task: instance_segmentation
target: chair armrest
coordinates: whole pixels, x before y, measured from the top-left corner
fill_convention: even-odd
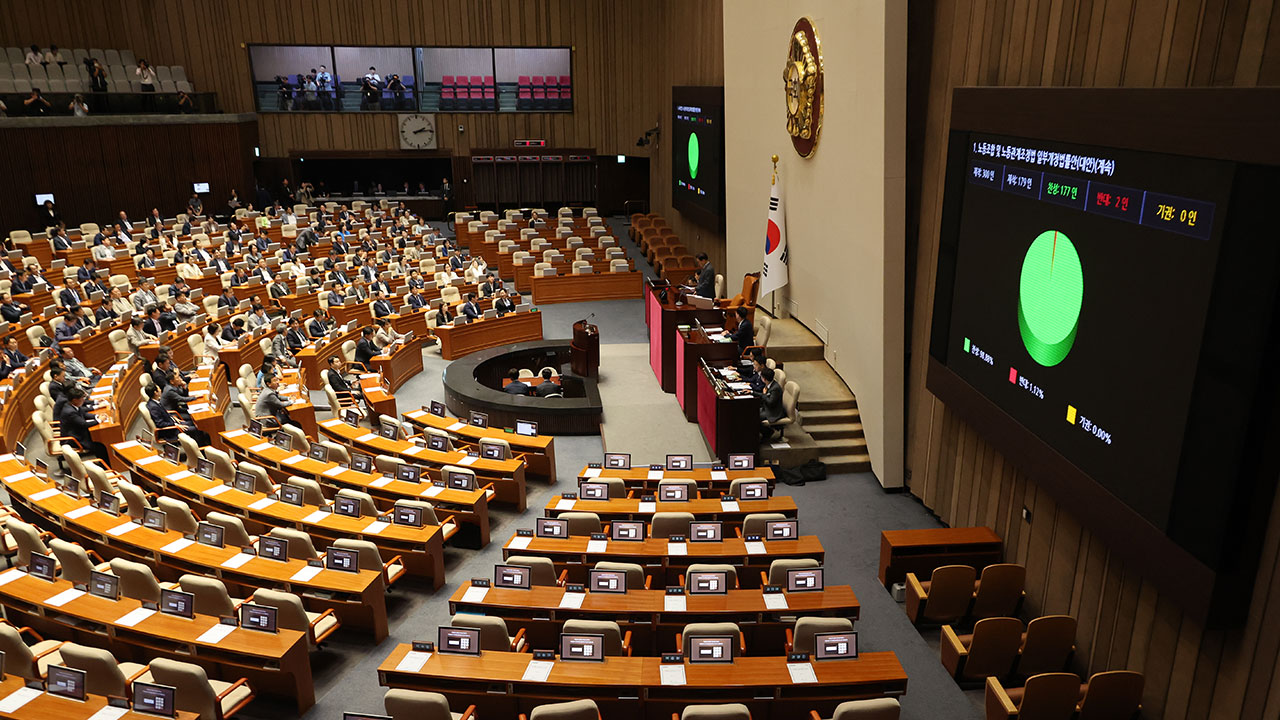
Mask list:
[[[398,562],[404,568],[404,562],[401,554],[395,555],[383,564],[383,572],[384,580],[389,587],[392,583],[390,575],[390,567]]]
[[[789,627],[784,629],[785,631],[785,652],[789,654],[792,652],[792,648],[794,644],[794,629]]]
[[[99,564],[106,562],[95,550],[89,549],[85,549],[86,555]]]
[[[75,438],[68,436],[63,436],[55,435],[52,439],[64,444],[69,444],[73,446],[78,450],[83,451],[83,448]]]
[[[768,579],[767,572],[761,569],[760,573],[762,586],[768,585]]]
[[[38,654],[34,654],[34,658],[38,660],[38,659],[57,651],[66,643],[61,641],[57,646],[51,647],[44,651]]]
[[[622,644],[627,657],[631,657],[632,653],[631,643],[632,631],[627,629],[622,639]]]
[[[907,573],[905,580],[906,588],[905,610],[912,623],[917,621],[927,601],[927,595],[917,576],[913,573]]]
[[[223,720],[235,715],[252,701],[255,696],[250,688],[250,695],[244,700],[229,711],[225,713],[220,713]],[[247,678],[240,678],[222,692],[214,697],[220,703],[223,698],[242,685],[247,686]]]
[[[314,631],[315,627],[327,616],[335,616],[333,609],[326,609],[315,618],[308,626]]]
[[[745,641],[745,634],[740,632],[739,633],[739,648],[742,655],[746,655],[747,647]]]
[[[651,589],[652,575],[646,575],[645,580],[644,587],[646,590]]]
[[[19,635],[27,634],[36,639],[36,642],[43,642],[45,638],[33,629],[28,626],[23,626],[16,628]]]
[[[474,720],[476,707],[475,705],[469,705],[461,716],[460,720]]]
[[[556,582],[558,586],[562,587],[566,584],[567,580],[568,570],[564,569],[557,578]]]
[[[1002,716],[1012,720],[1018,716],[1018,709],[1012,702],[998,679],[992,676],[987,678],[985,694],[988,720]]]
[[[130,684],[138,678],[145,674],[150,670],[149,665],[145,665],[134,674],[126,678],[128,684]]]
[[[957,679],[962,675],[965,662],[968,654],[968,650],[959,639],[952,626],[944,625],[941,630],[940,641],[940,655],[943,666]]]
[[[526,628],[520,627],[511,642],[511,652],[522,652],[526,646],[525,639]]]

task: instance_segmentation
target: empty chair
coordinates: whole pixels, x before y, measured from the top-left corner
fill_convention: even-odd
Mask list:
[[[215,578],[200,575],[184,574],[179,579],[178,583],[181,590],[194,595],[194,611],[200,614],[218,617],[227,617],[236,615],[237,609],[242,601],[232,599],[222,581]]]
[[[702,623],[690,623],[685,625],[682,631],[677,637],[677,641],[683,653],[686,658],[690,656],[690,638],[696,636],[700,637],[713,636],[731,636],[735,638],[735,655],[745,653],[745,648],[743,636],[739,627],[736,623],[726,622],[706,622]]]
[[[695,705],[688,706],[680,713],[679,720],[751,720],[751,714],[746,705],[739,703]]]
[[[519,716],[519,720],[600,720],[601,716],[595,702],[589,699],[545,704],[534,708],[527,716],[523,712]]]
[[[246,462],[240,462],[238,465],[238,470],[248,473],[254,477],[255,481],[254,492],[270,495],[278,489],[271,481],[267,473],[265,468],[254,463]]]
[[[815,646],[814,638],[817,633],[830,633],[853,632],[853,623],[849,618],[806,616],[797,618],[794,628],[786,628],[787,642],[787,652],[813,654]]]
[[[111,572],[120,578],[120,589],[121,595],[146,602],[159,603],[161,588],[150,568],[144,564],[120,558],[115,558],[110,561]]]
[[[128,688],[133,681],[147,671],[148,667],[139,663],[120,662],[107,650],[67,642],[60,647],[59,653],[65,666],[85,671],[85,691],[92,694],[113,697],[127,697],[129,693]]]
[[[288,552],[290,558],[308,560],[317,558],[318,554],[315,549],[310,535],[302,531],[291,528],[277,527],[270,529],[268,536],[288,539]]]
[[[224,541],[227,546],[246,547],[254,544],[255,538],[248,534],[240,518],[235,516],[216,511],[211,511],[206,515],[205,520],[224,529]]]
[[[337,490],[337,496],[354,500],[359,503],[360,511],[362,516],[375,516],[379,515],[377,507],[371,495],[365,492],[347,488]]]
[[[568,532],[570,536],[582,536],[602,532],[602,525],[599,517],[596,513],[576,511],[569,511],[558,514],[558,519],[566,520],[568,524]]]
[[[179,443],[185,456],[185,464],[190,468],[196,467],[199,459],[203,458],[203,454],[199,445],[191,436],[185,433],[179,433],[178,437]]]
[[[480,650],[485,651],[510,652],[521,652],[526,646],[524,636],[525,632],[524,628],[519,629],[514,637],[510,635],[505,620],[499,617],[478,615],[466,613],[459,613],[453,617],[450,623],[451,627],[472,628],[480,630]]]
[[[1037,720],[1070,720],[1075,714],[1081,686],[1079,677],[1071,673],[1046,673],[1030,677],[1023,688],[1006,690],[996,677],[987,677],[985,696],[986,717],[991,720],[998,718]]]
[[[30,680],[38,680],[46,677],[48,665],[63,665],[59,650],[64,643],[56,640],[46,640],[29,628],[20,629],[6,622],[0,621],[0,652],[4,653],[4,670],[6,674],[14,674]],[[23,631],[28,634],[37,642],[29,646],[22,638]]]
[[[741,498],[741,488],[744,484],[755,483],[768,483],[767,479],[763,477],[744,477],[733,479],[730,483],[728,494],[735,498]]]
[[[1090,677],[1089,682],[1080,689],[1081,699],[1078,708],[1078,720],[1127,720],[1138,716],[1140,710],[1144,681],[1143,673],[1120,670],[1096,673]]]
[[[687,535],[689,525],[694,519],[694,514],[687,512],[657,512],[652,516],[651,527],[651,536],[655,538],[668,538],[674,535]]]
[[[630,630],[624,636],[617,622],[611,621],[597,621],[578,619],[569,619],[564,622],[562,633],[567,634],[597,634],[603,636],[603,652],[605,656],[631,656],[630,637]]]
[[[895,698],[873,698],[871,699],[857,700],[844,702],[837,706],[830,720],[898,720],[900,713],[900,702]],[[816,712],[811,712],[810,717],[820,720]]]
[[[93,571],[106,571],[110,565],[102,561],[100,557],[94,562],[86,550],[77,544],[53,537],[48,543],[61,569],[61,577],[66,580],[75,584],[88,585]]]
[[[566,571],[558,576],[555,570],[554,564],[551,558],[530,556],[513,555],[507,558],[506,563],[512,565],[526,566],[531,568],[530,576],[532,585],[543,586],[556,586],[562,584]]]
[[[942,663],[958,682],[982,682],[989,676],[1004,677],[1010,673],[1016,660],[1022,637],[1022,622],[1016,618],[997,617],[983,619],[977,622],[971,634],[957,635],[949,624],[942,629],[940,650]]]
[[[641,565],[634,563],[629,563],[606,561],[598,561],[592,568],[596,570],[625,573],[626,579],[626,589],[633,590],[648,589],[650,582]]]
[[[253,699],[254,694],[244,677],[232,683],[209,679],[203,668],[198,665],[158,657],[151,662],[149,671],[142,677],[148,681],[176,688],[175,705],[177,709],[196,713],[201,720],[225,720],[235,715]]]
[[[820,563],[815,558],[781,558],[772,560],[763,580],[766,585],[782,586],[786,584],[788,570],[814,568],[819,567]]]
[[[384,697],[384,710],[394,720],[460,720],[465,714],[452,713],[447,698],[439,693],[394,688],[387,691]],[[467,717],[474,717],[475,706],[471,705],[465,713]]]
[[[234,479],[235,473],[235,465],[227,454],[221,450],[210,446],[205,446],[203,449],[204,456],[213,463],[213,473],[214,479],[226,482]]]
[[[29,566],[31,561],[31,554],[36,553],[49,556],[50,550],[44,542],[45,538],[52,538],[51,534],[41,532],[34,526],[10,515],[7,521],[6,525],[17,546],[17,566]]]
[[[166,513],[166,528],[185,534],[193,534],[197,532],[198,522],[188,505],[184,501],[166,496],[162,496],[157,499],[158,508]]]
[[[1066,671],[1075,650],[1074,640],[1076,629],[1076,621],[1073,617],[1062,615],[1037,617],[1027,625],[1026,631],[1022,636],[1022,645],[1015,671],[1015,676],[1023,678],[1042,673]]]
[[[277,620],[279,627],[300,631],[307,634],[310,649],[314,650],[341,625],[331,609],[320,613],[312,613],[305,610],[300,598],[293,594],[281,591],[261,588],[256,590],[253,595],[253,603],[270,606],[278,608]]]
[[[390,562],[384,563],[376,545],[369,541],[351,538],[339,538],[333,541],[333,547],[358,551],[358,562],[361,569],[382,573],[387,586],[391,586],[404,576],[406,569],[400,556],[394,556]]]
[[[906,596],[905,609],[912,622],[917,624],[924,623],[944,624],[956,622],[967,615],[972,598],[976,572],[973,567],[962,565],[947,565],[934,570],[929,581],[920,581],[913,572],[906,575]]]
[[[611,499],[616,498],[623,498],[627,497],[628,491],[625,481],[621,478],[596,477],[589,480],[594,484],[602,484],[607,486],[607,497]]]
[[[657,499],[662,500],[666,495],[664,492],[665,488],[683,486],[687,489],[686,497],[690,499],[696,499],[699,497],[697,484],[695,480],[689,479],[665,478],[659,481]]]
[[[786,516],[781,513],[750,513],[744,517],[741,531],[743,536],[753,535],[764,537],[768,522],[787,520]]]
[[[983,569],[970,613],[973,618],[979,619],[991,617],[1010,617],[1016,615],[1024,597],[1025,567],[1018,564],[1002,563],[990,565]]]
[[[689,565],[685,574],[686,576],[694,573],[711,572],[724,572],[727,577],[727,583],[730,589],[734,589],[738,587],[738,582],[737,569],[734,565],[724,564],[700,563],[694,563]]]

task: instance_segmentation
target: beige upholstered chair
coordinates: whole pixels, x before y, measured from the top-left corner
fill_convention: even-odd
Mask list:
[[[813,558],[782,558],[771,561],[766,575],[763,579],[764,584],[782,586],[786,584],[787,571],[794,569],[805,569],[819,567],[819,562]]]
[[[142,680],[176,687],[176,709],[197,713],[199,720],[225,720],[235,715],[253,699],[254,694],[244,677],[231,683],[209,679],[202,666],[159,657],[151,662],[149,671],[142,676]]]
[[[602,533],[602,524],[600,518],[596,513],[577,511],[569,511],[558,514],[558,519],[566,520],[568,524],[568,532],[570,536],[588,536],[594,533]]]
[[[948,565],[934,569],[929,581],[921,581],[913,572],[906,575],[906,611],[913,624],[930,623],[944,624],[956,622],[966,616],[971,604],[976,573],[973,567],[962,565]]]
[[[480,647],[482,651],[515,652],[522,652],[526,646],[524,637],[526,629],[520,628],[514,637],[510,635],[505,621],[501,617],[477,615],[468,613],[460,613],[453,616],[450,625],[454,627],[467,628],[474,628],[480,630]]]
[[[617,622],[611,621],[597,621],[578,619],[568,619],[564,622],[562,632],[566,634],[597,634],[603,636],[603,652],[605,656],[631,656],[630,637],[630,630],[624,636]]]
[[[689,525],[694,519],[694,514],[687,512],[655,512],[652,518],[651,525],[651,536],[655,538],[668,538],[674,535],[687,535]]]
[[[160,496],[157,500],[158,508],[166,513],[166,528],[185,534],[193,534],[197,532],[198,526],[198,521],[185,501],[166,496]]]
[[[358,551],[359,568],[382,573],[387,587],[391,586],[404,577],[406,570],[403,560],[398,554],[384,563],[376,545],[370,541],[352,538],[339,538],[333,541],[333,547]]]
[[[900,713],[900,702],[895,698],[875,698],[871,699],[848,701],[837,706],[830,720],[898,720]],[[812,716],[816,717],[816,712]]]
[[[59,650],[63,665],[85,671],[85,691],[91,694],[112,697],[128,697],[131,683],[147,671],[148,666],[136,663],[118,661],[108,650],[66,642]]]
[[[595,702],[589,699],[545,704],[534,708],[527,716],[523,712],[519,716],[519,720],[600,720],[601,716]]]
[[[438,693],[395,688],[387,691],[384,697],[385,712],[394,720],[470,720],[475,717],[475,706],[471,705],[462,713],[451,712],[447,697]]]
[[[783,520],[788,519],[781,513],[750,513],[745,516],[741,530],[743,536],[752,535],[764,536],[766,528],[768,522]]]
[[[122,558],[115,558],[110,561],[111,572],[120,578],[120,591],[122,596],[128,597],[147,602],[159,603],[161,587],[151,570],[147,565]]]
[[[681,633],[677,635],[677,642],[686,658],[690,656],[690,638],[696,636],[732,636],[737,639],[734,645],[736,649],[735,655],[745,653],[745,640],[737,623],[725,622],[686,623]]]
[[[268,536],[287,539],[290,558],[307,560],[314,559],[319,556],[315,549],[310,535],[302,531],[291,528],[277,527],[270,529]]]
[[[847,618],[805,616],[797,619],[793,628],[787,628],[786,633],[787,637],[786,652],[813,654],[815,646],[814,638],[817,633],[842,632],[853,632],[853,622]]]
[[[22,631],[7,622],[0,621],[0,652],[4,653],[5,663],[4,668],[5,674],[14,674],[32,681],[47,677],[47,666],[64,664],[59,651],[63,643],[56,640],[46,640],[29,628],[24,631],[36,640],[34,645],[29,645],[22,639]]]
[[[731,703],[727,704],[689,705],[681,713],[678,720],[751,720],[751,714],[746,705],[739,703]]]
[[[637,590],[648,589],[650,580],[646,575],[642,566],[635,563],[629,563],[605,561],[597,561],[593,567],[594,570],[625,573],[626,579],[626,586],[628,590]]]
[[[264,588],[260,588],[253,593],[253,603],[270,606],[278,608],[277,622],[279,627],[296,630],[307,634],[310,649],[315,650],[330,635],[340,627],[339,621],[331,609],[320,613],[310,613],[305,610],[300,598],[290,593]]]
[[[179,579],[179,586],[182,591],[194,594],[194,609],[196,613],[218,617],[227,617],[236,615],[237,609],[244,600],[233,600],[230,596],[224,583],[219,579],[202,575],[184,574]]]

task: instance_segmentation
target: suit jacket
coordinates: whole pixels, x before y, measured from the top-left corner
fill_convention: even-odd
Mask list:
[[[229,272],[232,270],[232,264],[225,258],[215,258],[213,261],[213,266],[218,274]]]
[[[100,322],[110,319],[112,321],[118,319],[118,314],[111,308],[109,304],[104,303],[95,310],[95,318]]]
[[[59,292],[59,299],[63,307],[70,307],[82,304],[87,300],[87,295],[81,291],[70,288],[65,288]]]
[[[74,339],[83,326],[78,321],[73,323],[63,322],[57,329],[55,333],[56,339],[60,341]]]
[[[153,399],[147,401],[146,406],[148,413],[157,429],[157,437],[166,440],[176,439],[180,431],[175,421],[168,413],[160,400]]]
[[[509,394],[518,395],[527,395],[530,388],[530,386],[520,380],[516,380],[505,386],[504,391]]]
[[[378,270],[375,268],[367,266],[363,266],[360,271],[360,275],[368,282],[373,282],[377,281],[379,274]]]
[[[159,319],[148,318],[143,321],[143,331],[150,334],[158,337],[163,330]]]
[[[346,297],[336,291],[330,291],[328,298],[328,304],[332,306],[338,306],[342,305]]]
[[[65,237],[60,235],[54,237],[54,250],[69,250],[71,246],[69,240]]]
[[[218,307],[228,307],[233,309],[239,306],[239,300],[232,293],[230,296],[224,295],[219,296]]]
[[[516,307],[514,302],[508,298],[498,298],[494,303],[494,308],[499,316],[508,313],[514,312]]]
[[[278,298],[286,296],[292,293],[292,289],[284,282],[275,282],[270,285],[269,293],[271,298]]]
[[[371,360],[375,356],[380,353],[372,341],[366,338],[362,338],[357,344],[355,350],[355,361],[362,364],[367,368],[372,368]]]
[[[392,314],[394,310],[390,302],[384,299],[375,301],[372,305],[372,309],[375,317],[381,318]]]
[[[344,285],[351,284],[347,275],[344,271],[334,269],[330,272],[328,279],[334,281],[340,282]]]
[[[473,302],[467,302],[462,305],[462,312],[468,319],[477,319],[483,314],[477,304]]]
[[[302,348],[307,344],[308,340],[304,332],[291,329],[287,331],[285,336],[288,347],[292,352],[296,352]]]
[[[419,309],[427,306],[427,301],[424,296],[417,294],[412,294],[412,293],[407,296],[407,304],[414,309]]]
[[[323,336],[327,330],[325,324],[318,320],[313,319],[308,325],[308,332],[313,338],[317,338]]]
[[[23,281],[15,276],[11,281],[10,293],[14,295],[28,293],[34,284],[34,280],[30,279]]]
[[[67,382],[50,381],[49,386],[49,393],[50,397],[55,403],[62,399],[66,398],[71,383]]]
[[[90,280],[95,277],[95,272],[88,269],[83,266],[77,270],[77,280],[82,282]]]
[[[350,385],[342,374],[330,368],[326,370],[326,375],[329,386],[336,392],[343,393],[351,393],[352,389]]]
[[[452,255],[449,260],[448,265],[450,269],[456,271],[464,269],[464,264],[461,258],[456,255]]]
[[[786,415],[782,400],[782,389],[775,379],[767,385],[763,393],[759,394],[762,399],[761,419],[773,423]]]
[[[28,361],[28,357],[20,351],[16,350],[4,350],[4,356],[11,365],[20,366]]]
[[[0,305],[0,315],[6,321],[12,323],[19,321],[23,312],[21,305],[15,302]]]
[[[190,415],[187,405],[195,400],[194,396],[187,395],[172,384],[167,384],[161,394],[160,402],[166,410],[178,414],[187,424],[194,425],[194,422]]]
[[[715,270],[708,261],[699,272],[695,292],[699,296],[710,298],[714,298],[715,294]]]
[[[266,388],[260,394],[254,408],[254,416],[273,416],[281,425],[290,422],[290,417],[287,409],[289,402],[272,389]]]
[[[156,303],[158,299],[155,293],[150,291],[139,291],[133,295],[133,303],[136,310],[141,311],[145,309],[148,304]]]
[[[747,348],[754,344],[754,340],[753,329],[750,323],[743,320],[734,331],[732,337],[737,342],[740,353],[745,352]]]
[[[563,392],[561,386],[554,383],[549,380],[545,380],[535,387],[537,397],[545,397],[551,394],[559,393]]]
[[[78,408],[66,401],[61,407],[58,417],[62,434],[74,438],[82,448],[88,448],[92,440],[89,429],[98,422],[82,408]]]

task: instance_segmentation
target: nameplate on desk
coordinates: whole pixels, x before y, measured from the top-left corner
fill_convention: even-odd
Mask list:
[[[316,510],[303,518],[303,522],[311,524],[318,523],[331,514],[322,510]]]
[[[248,505],[248,509],[258,510],[262,510],[275,504],[276,500],[267,496],[266,498],[262,498]]]
[[[232,569],[236,569],[241,567],[246,564],[256,556],[238,552],[221,563],[221,567]]]
[[[85,505],[83,506],[64,513],[64,517],[68,519],[77,519],[93,513],[97,510],[91,505]]]
[[[508,549],[523,550],[528,548],[532,539],[531,537],[525,536],[516,536],[511,539],[507,545]]]
[[[342,474],[346,469],[338,465],[334,466],[324,470],[322,474],[328,477],[335,478]]]
[[[582,473],[582,477],[589,478],[595,478],[600,476],[602,472],[602,468],[595,467],[593,468],[588,468]]]
[[[196,543],[195,541],[187,538],[180,538],[167,544],[161,548],[161,551],[166,553],[173,554],[178,553]]]
[[[115,620],[114,624],[126,627],[132,627],[155,614],[158,611],[144,607],[138,607]]]
[[[210,628],[197,637],[197,641],[212,644],[216,644],[227,637],[230,633],[236,629],[235,625],[222,624],[220,623]]]
[[[728,479],[727,472],[720,470],[712,470],[710,473],[710,479],[714,481],[724,481]]]
[[[607,540],[597,540],[593,539],[588,541],[587,546],[587,553],[603,553],[607,552],[608,542]]]
[[[196,475],[188,470],[182,470],[166,476],[166,479],[172,481],[181,481]]]
[[[382,476],[377,479],[372,481],[369,483],[370,487],[379,488],[384,487],[392,482],[394,478],[387,476]]]
[[[218,485],[203,491],[204,495],[212,497],[217,496],[231,489],[231,487],[227,485]]]
[[[792,683],[796,684],[809,683],[817,683],[817,678],[813,666],[810,662],[787,662],[787,669]]]
[[[388,522],[380,520],[376,520],[365,527],[361,532],[365,534],[378,534],[384,530],[389,524]]]
[[[643,513],[652,513],[656,512],[656,502],[652,501],[641,501],[638,505],[638,512]]]
[[[681,686],[686,684],[685,668],[683,664],[669,664],[665,663],[660,665],[660,681],[662,686]]]
[[[55,607],[60,607],[75,599],[83,596],[87,593],[79,589],[71,588],[63,591],[45,600],[43,604]]]
[[[420,672],[433,653],[410,650],[405,656],[396,666],[396,671],[413,673]]]
[[[281,461],[283,463],[292,465],[300,463],[305,460],[304,455],[296,454]]]
[[[763,601],[766,608],[772,610],[779,610],[788,609],[789,607],[786,595],[780,592],[763,592]]]
[[[32,501],[41,501],[59,495],[61,491],[56,488],[50,488],[33,494],[29,497]]]
[[[562,498],[557,501],[555,508],[557,510],[572,510],[576,504],[576,499],[572,498]]]
[[[308,582],[314,578],[324,569],[323,566],[313,566],[309,565],[297,571],[289,580],[299,582]]]
[[[371,441],[379,437],[376,433],[366,433],[356,438],[356,441],[366,443]]]
[[[524,681],[537,682],[545,682],[549,677],[551,670],[556,666],[554,662],[542,660],[531,660],[526,667],[521,679]]]
[[[133,530],[142,527],[137,523],[130,521],[109,529],[107,533],[113,536],[119,537]]]
[[[465,466],[469,466],[475,463],[479,459],[478,456],[474,456],[468,455],[457,462],[458,465]]]
[[[759,541],[748,541],[744,543],[748,555],[760,555],[767,554],[767,549],[764,543]]]
[[[478,603],[483,602],[489,591],[489,587],[479,587],[473,584],[464,593],[461,599],[462,602],[471,603]]]
[[[561,598],[558,607],[570,609],[580,609],[586,596],[586,592],[570,592],[566,591]]]
[[[736,499],[721,499],[721,510],[727,512],[736,512],[740,510],[740,507]]]

